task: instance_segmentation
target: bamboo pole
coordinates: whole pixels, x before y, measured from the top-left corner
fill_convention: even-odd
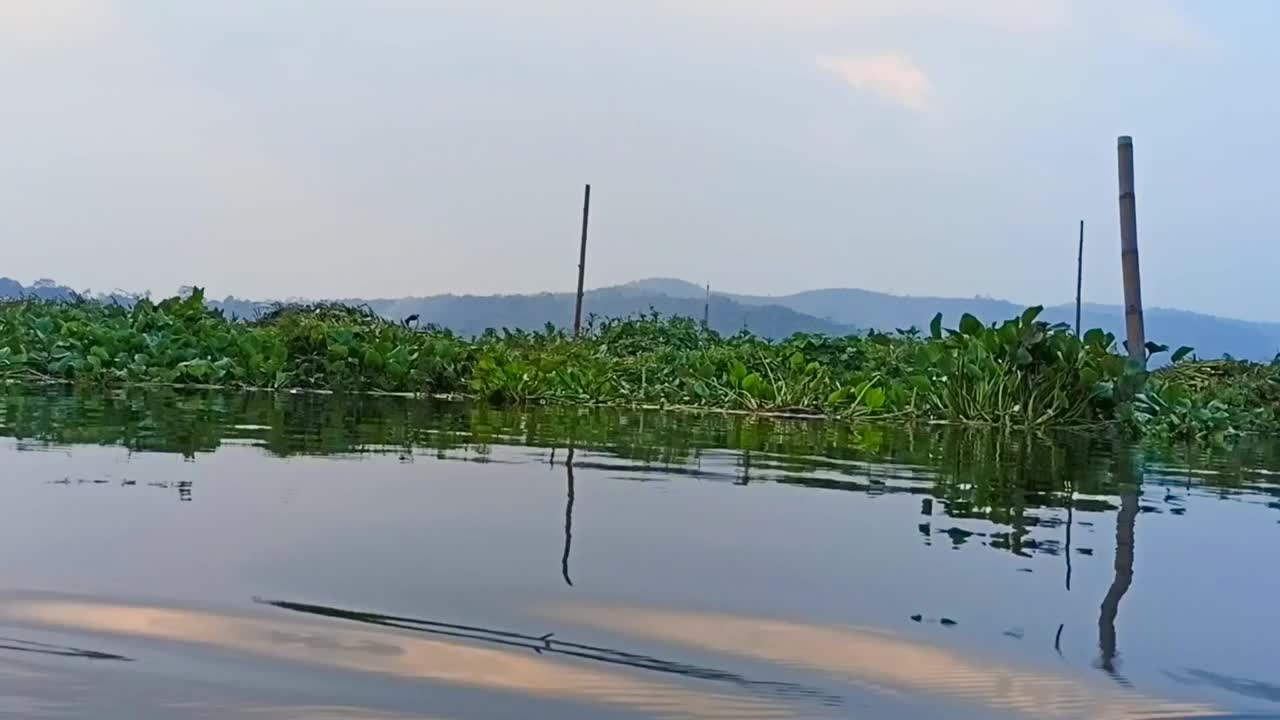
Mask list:
[[[588,225],[591,187],[589,183],[585,186],[580,253],[576,297],[574,324],[574,336],[578,337],[580,333],[584,290],[585,264],[588,234]]]
[[[1141,289],[1139,255],[1137,239],[1136,206],[1132,137],[1122,135],[1118,140],[1119,197],[1123,279],[1124,283],[1125,309],[1128,351],[1130,358],[1144,367],[1146,362],[1145,333]]]
[[[1079,226],[1079,236],[1076,293],[1075,316],[1075,330],[1078,339],[1081,335],[1081,315],[1082,293],[1083,254],[1084,242],[1084,221],[1082,219]]]

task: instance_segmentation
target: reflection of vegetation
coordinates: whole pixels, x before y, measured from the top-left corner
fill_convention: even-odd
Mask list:
[[[1115,337],[1095,329],[1079,338],[1065,327],[1040,321],[1038,307],[990,327],[969,314],[960,318],[956,330],[944,329],[939,315],[924,336],[914,330],[840,338],[801,334],[773,343],[745,333],[725,338],[686,319],[651,316],[594,323],[580,339],[551,328],[541,332],[490,332],[472,341],[436,328],[419,329],[384,321],[369,311],[333,305],[281,307],[252,323],[234,322],[206,308],[199,290],[186,298],[139,302],[131,308],[87,302],[61,304],[27,301],[0,303],[0,377],[105,384],[148,383],[288,389],[363,390],[462,395],[504,406],[536,403],[713,408],[765,412],[800,412],[846,418],[879,417],[925,418],[1022,427],[1087,425],[1119,420],[1130,429],[1169,437],[1214,435],[1238,429],[1280,428],[1280,369],[1255,365],[1187,363],[1150,377],[1116,352]]]
[[[933,521],[921,532],[946,534],[954,545],[977,540],[1020,555],[1063,553],[1056,530],[1066,521],[1064,508],[1084,512],[1114,511],[1121,487],[1113,459],[1127,449],[1099,435],[1012,433],[962,426],[900,427],[735,415],[646,412],[548,407],[520,411],[392,397],[227,392],[211,390],[134,389],[108,394],[59,386],[0,386],[0,434],[36,442],[122,445],[133,450],[181,453],[188,457],[218,449],[224,442],[251,443],[279,456],[385,453],[488,460],[495,445],[574,449],[567,471],[604,470],[613,475],[643,474],[657,467],[665,477],[692,476],[741,484],[750,480],[870,494],[917,493],[940,507],[938,515],[995,522],[1005,528],[944,527]],[[1243,439],[1229,446],[1208,446],[1199,450],[1158,445],[1146,451],[1147,485],[1211,484],[1224,493],[1248,492],[1274,495],[1280,508],[1280,487],[1261,468],[1280,468],[1280,445]],[[568,474],[563,570],[567,576],[575,480]],[[714,450],[737,451],[732,469],[709,453]]]

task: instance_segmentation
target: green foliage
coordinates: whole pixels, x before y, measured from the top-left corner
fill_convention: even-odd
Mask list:
[[[1133,425],[1147,434],[1170,439],[1187,440],[1217,439],[1246,432],[1280,432],[1280,363],[1266,365],[1229,360],[1190,362],[1182,359],[1190,353],[1179,350],[1175,364],[1153,373],[1145,392],[1136,399],[1131,410]]]
[[[726,338],[686,318],[664,318],[657,314],[591,322],[580,339],[549,326],[540,331],[490,331],[473,341],[433,327],[418,330],[383,320],[369,310],[335,305],[279,306],[252,324],[235,321],[207,308],[198,288],[189,297],[140,302],[131,308],[87,302],[55,303],[28,301],[0,304],[0,378],[98,384],[162,384],[461,395],[501,405],[556,404],[674,407],[689,406],[751,412],[822,414],[834,417],[928,419],[1012,427],[1083,426],[1116,421],[1131,431],[1181,439],[1280,428],[1280,368],[1240,363],[1205,363],[1187,360],[1190,348],[1176,350],[1171,367],[1151,375],[1116,352],[1115,337],[1096,328],[1078,339],[1065,325],[1040,322],[1041,307],[1030,308],[1012,320],[987,326],[967,313],[952,330],[935,316],[925,336],[915,329],[842,337],[800,333],[774,343],[744,332]],[[1169,349],[1153,343],[1146,349],[1152,354]]]
[[[158,304],[143,299],[131,308],[93,303],[58,304],[27,301],[0,304],[0,376],[97,384],[141,383],[342,390],[423,390],[447,393],[463,389],[468,347],[445,332],[417,333],[360,312],[336,311],[332,307],[279,309],[253,325],[234,322],[205,307],[203,293],[197,289],[187,298],[170,298]]]

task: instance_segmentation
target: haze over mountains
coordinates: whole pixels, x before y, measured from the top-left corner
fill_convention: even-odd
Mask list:
[[[914,326],[925,329],[935,313],[942,312],[947,326],[954,326],[962,313],[972,313],[987,323],[1010,318],[1022,312],[1024,306],[991,298],[946,298],[901,296],[849,288],[810,290],[782,297],[712,292],[708,312],[711,328],[729,335],[745,328],[763,337],[780,338],[798,332],[849,334],[873,328],[887,331]],[[463,296],[453,295],[370,299],[346,298],[337,301],[366,306],[394,321],[418,314],[421,324],[433,323],[466,335],[477,335],[488,328],[539,329],[549,322],[564,328],[572,323],[574,300],[572,293],[545,293],[530,295]],[[1191,345],[1202,358],[1229,356],[1258,361],[1271,361],[1280,351],[1280,323],[1251,322],[1179,310],[1148,308],[1145,313],[1148,338],[1171,346]],[[679,279],[655,278],[589,291],[584,298],[584,314],[602,317],[619,317],[654,310],[662,314],[702,318],[706,296],[705,288]],[[29,287],[8,278],[0,278],[0,298],[31,296],[53,299],[72,297],[71,289],[46,280]],[[1083,312],[1085,328],[1100,327],[1123,337],[1123,309],[1118,306],[1087,304]],[[229,297],[209,304],[237,317],[252,318],[271,303]],[[1042,317],[1051,322],[1074,323],[1074,305],[1047,306]],[[103,297],[126,303],[130,296],[118,293]]]

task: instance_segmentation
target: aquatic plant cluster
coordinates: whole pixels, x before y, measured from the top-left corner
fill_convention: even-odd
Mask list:
[[[843,337],[800,334],[775,342],[744,333],[725,338],[689,319],[646,316],[591,322],[579,339],[551,326],[540,332],[502,331],[467,339],[443,329],[390,322],[362,309],[333,305],[281,306],[252,322],[239,322],[207,308],[199,290],[186,297],[124,306],[87,302],[18,301],[0,304],[0,379],[23,381],[55,381],[88,384],[153,384],[409,393],[466,397],[501,405],[558,404],[701,408],[752,412],[817,414],[846,419],[875,418],[966,422],[1015,427],[1084,426],[1115,423],[1133,432],[1172,437],[1200,437],[1280,429],[1280,365],[1194,360],[1186,347],[1172,354],[1170,366],[1149,374],[1120,354],[1115,337],[1095,328],[1079,338],[1065,326],[1040,322],[1038,307],[1008,321],[988,325],[967,314],[951,329],[937,316],[928,328]],[[1167,352],[1167,348],[1149,343],[1148,354]]]

